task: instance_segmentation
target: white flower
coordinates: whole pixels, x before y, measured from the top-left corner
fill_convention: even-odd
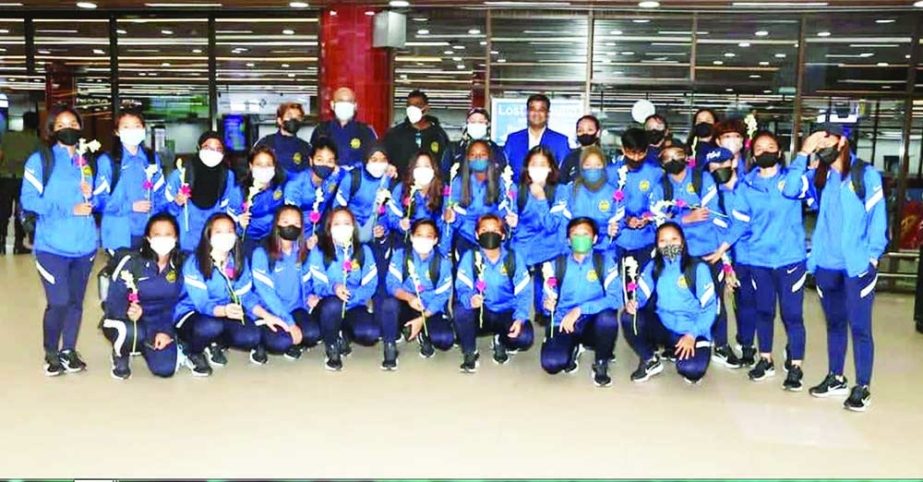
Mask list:
[[[623,164],[618,170],[618,182],[617,189],[622,190],[627,182],[628,166],[627,164]]]
[[[550,262],[545,262],[542,266],[542,274],[544,279],[547,280],[555,276],[553,264]]]
[[[135,282],[134,277],[130,271],[125,270],[120,273],[120,277],[124,282],[129,291],[136,292],[137,288]]]
[[[320,187],[315,188],[315,199],[312,207],[312,211],[319,212],[319,207],[323,199],[324,195],[323,189]]]
[[[151,180],[158,171],[159,167],[155,164],[153,164],[145,167],[144,171],[146,176],[148,180]]]
[[[639,265],[636,259],[631,256],[627,256],[629,257],[624,258],[623,264],[625,268],[627,277],[632,278],[636,277],[638,273]]]
[[[744,122],[747,128],[748,137],[752,138],[758,128],[758,124],[754,113],[751,112],[745,119]]]
[[[456,163],[454,164],[453,164],[450,170],[450,179],[454,180],[456,177],[458,173],[460,167],[460,163]]]

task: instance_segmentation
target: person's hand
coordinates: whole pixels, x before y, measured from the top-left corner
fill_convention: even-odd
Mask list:
[[[422,330],[424,323],[424,319],[421,315],[405,323],[404,326],[410,328],[409,340],[414,340],[419,334]]]
[[[187,196],[181,193],[179,193],[174,197],[174,202],[179,206],[184,206],[188,200]]]
[[[161,350],[165,348],[170,345],[173,341],[172,337],[165,333],[157,333],[155,336],[153,346],[155,350]]]
[[[308,296],[307,300],[307,306],[313,310],[317,305],[320,301],[320,297],[314,294]]]
[[[133,212],[140,213],[146,213],[150,212],[151,208],[151,201],[147,200],[138,200],[140,201],[135,201],[132,205]]]
[[[799,154],[808,155],[815,153],[818,149],[820,141],[824,139],[830,135],[824,131],[819,131],[812,134],[805,139],[799,152]]]
[[[281,319],[273,315],[263,317],[264,324],[273,332],[278,332],[279,329],[288,332],[289,328],[287,324]]]
[[[398,171],[396,166],[389,164],[387,169],[386,172],[386,176],[393,179],[398,177]]]
[[[740,282],[737,276],[736,271],[730,270],[725,273],[725,284],[727,292],[732,293],[735,289],[740,287]]]
[[[515,320],[512,324],[508,333],[508,338],[517,338],[520,334],[523,328],[524,321],[520,320]]]
[[[238,223],[242,228],[246,229],[248,226],[251,220],[252,214],[248,211],[245,212],[238,216]]]
[[[638,304],[639,303],[635,300],[630,300],[625,304],[624,308],[627,313],[633,316],[637,314]]]
[[[242,307],[238,304],[229,304],[224,306],[225,312],[225,316],[230,319],[239,320],[244,320],[244,312]]]
[[[405,232],[409,231],[411,226],[411,223],[409,219],[409,218],[404,217],[406,218],[402,218],[399,222],[399,227]]]
[[[723,242],[714,252],[710,254],[703,257],[703,260],[709,264],[715,264],[720,261],[724,255],[730,247],[730,246],[727,242]]]
[[[141,318],[143,314],[143,310],[139,303],[132,303],[129,307],[127,311],[127,316],[131,321],[136,322]]]
[[[532,183],[529,187],[531,195],[537,199],[541,201],[546,199],[546,195],[544,187],[536,183]]]
[[[687,214],[682,218],[684,223],[688,224],[706,221],[709,219],[709,213],[708,209],[704,208],[693,209],[689,214]]]
[[[385,235],[385,228],[381,225],[375,225],[373,228],[373,236],[376,238],[383,238]]]
[[[550,312],[554,312],[556,305],[557,300],[555,296],[546,295],[543,301],[543,307],[546,311]]]
[[[410,307],[414,310],[418,312],[422,312],[426,310],[422,303],[418,297],[413,297],[408,303]]]
[[[456,216],[454,209],[449,208],[445,210],[444,215],[444,221],[449,224],[451,224],[455,222]]]
[[[619,229],[618,228],[618,222],[614,220],[610,220],[608,224],[607,231],[608,236],[611,237],[615,237],[618,233]]]
[[[334,289],[335,294],[341,301],[346,302],[348,301],[351,295],[349,290],[347,289],[345,285],[341,284],[337,284]]]
[[[581,311],[579,305],[569,311],[565,316],[561,322],[561,331],[565,333],[573,333],[575,329],[576,324],[581,315]]]
[[[685,360],[690,358],[694,355],[695,349],[695,337],[689,334],[686,334],[680,338],[676,344],[674,353],[677,357],[678,360]]]
[[[318,237],[316,235],[312,235],[305,240],[306,248],[307,246],[308,251],[313,250],[316,246],[318,241]]]
[[[518,215],[512,212],[508,212],[505,217],[505,221],[510,229],[514,229],[518,225],[518,221],[519,217]]]
[[[478,309],[482,307],[484,298],[483,299],[483,295],[480,294],[476,294],[471,297],[470,305],[471,304],[472,309]]]
[[[639,229],[639,228],[643,227],[642,219],[641,218],[633,217],[629,217],[627,221],[627,226],[632,229]]]
[[[298,325],[292,325],[287,329],[293,341],[293,345],[300,345],[303,340],[303,333]]]
[[[82,194],[85,199],[91,198],[93,194],[93,190],[92,187],[89,183],[85,181],[81,181],[81,186],[80,184],[81,192]]]
[[[73,214],[76,216],[88,216],[92,214],[92,204],[84,202],[85,203],[79,203],[73,207]]]

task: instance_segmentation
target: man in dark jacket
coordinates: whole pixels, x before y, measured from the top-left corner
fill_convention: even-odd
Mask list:
[[[429,110],[428,96],[420,90],[414,90],[408,94],[406,102],[406,117],[404,121],[392,127],[386,134],[383,140],[389,160],[397,169],[399,176],[403,178],[412,157],[418,152],[422,150],[430,152],[437,163],[441,159],[449,141],[446,132],[440,127],[438,119],[427,114]]]

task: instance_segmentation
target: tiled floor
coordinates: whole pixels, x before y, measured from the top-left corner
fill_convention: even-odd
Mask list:
[[[876,360],[872,409],[863,415],[842,410],[840,400],[822,400],[781,390],[782,373],[763,383],[748,382],[745,373],[713,366],[702,385],[686,386],[670,367],[659,377],[637,386],[627,379],[637,360],[620,338],[613,388],[594,389],[585,363],[577,376],[546,376],[539,368],[536,348],[501,368],[485,361],[475,376],[457,372],[460,354],[455,351],[423,361],[405,344],[398,373],[384,373],[379,370],[380,349],[357,348],[341,374],[322,370],[322,353],[316,349],[295,363],[274,357],[266,367],[251,366],[243,353],[232,353],[230,365],[208,379],[194,379],[184,370],[171,380],[153,379],[139,358],[134,360],[134,378],[124,383],[109,378],[108,346],[96,328],[100,314],[92,280],[79,347],[90,367],[86,373],[47,380],[41,373],[41,316],[45,301],[30,257],[0,257],[0,382],[5,389],[0,397],[0,476],[7,477],[507,477],[920,477],[923,473],[920,432],[923,428],[923,336],[912,331],[912,297],[901,295],[879,295],[875,312]],[[814,384],[826,373],[825,336],[816,295],[807,295],[808,347],[806,382]],[[776,345],[784,343],[779,326]]]

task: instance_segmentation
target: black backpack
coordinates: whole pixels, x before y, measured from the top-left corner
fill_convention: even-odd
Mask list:
[[[520,188],[517,197],[517,202],[518,212],[520,213],[524,210],[527,203],[530,192],[527,186],[520,186]],[[553,206],[555,202],[556,192],[557,190],[555,186],[547,185],[546,183],[545,190],[546,199],[549,206]]]
[[[121,169],[122,155],[123,151],[120,144],[117,144],[116,147],[111,154],[112,170],[110,186],[110,192],[114,192],[117,183],[120,177]],[[141,145],[140,148],[143,152],[147,160],[149,166],[152,165],[156,165],[156,159],[153,150]]]
[[[554,270],[554,275],[557,281],[556,292],[557,290],[559,300],[561,287],[564,281],[564,277],[566,273],[567,267],[568,254],[564,254],[559,256],[555,259]],[[605,272],[604,259],[602,254],[594,250],[592,256],[593,267],[597,275],[597,277],[605,291],[604,280]]]
[[[357,166],[350,170],[351,179],[350,192],[350,200],[354,197],[360,188],[361,182],[362,167]],[[393,190],[397,183],[397,179],[392,178],[389,182],[388,187],[389,192]]]
[[[683,275],[687,283],[688,289],[692,292],[693,296],[697,298],[696,285],[697,287],[697,269],[700,263],[699,260],[691,259],[690,262],[683,271]],[[658,266],[655,262],[652,275],[654,286],[654,292],[652,295],[651,300],[653,300],[656,295],[656,284],[661,274],[662,268],[658,268]]]
[[[516,266],[515,259],[515,255],[513,251],[508,249],[503,262],[508,276],[511,282],[513,282]],[[473,268],[472,272],[474,273],[476,279],[481,277],[481,271],[478,270],[475,257],[479,255],[479,251],[472,251],[472,260]]]
[[[668,174],[664,174],[661,178],[661,182],[663,191],[663,199],[666,201],[674,201],[674,194],[673,187]],[[703,170],[693,169],[691,173],[692,175],[692,184],[695,192],[701,200],[701,196],[703,181]]]
[[[442,255],[434,251],[431,255],[428,270],[429,278],[435,287],[439,281],[441,263],[444,258]],[[405,250],[404,262],[403,263],[402,279],[406,280],[409,274],[409,266],[412,261],[412,252]]]
[[[353,258],[357,261],[360,266],[364,265],[365,257],[364,259],[365,251],[360,243],[360,247],[358,250],[354,250],[354,254]],[[325,252],[323,255],[323,259],[325,270],[329,269],[332,262],[333,264],[334,259],[329,257]]]
[[[39,153],[42,167],[42,178],[41,180],[43,188],[46,187],[51,177],[55,164],[53,154],[50,147],[46,146],[41,146],[37,152]],[[24,231],[28,234],[34,234],[37,220],[37,214],[31,211],[22,210],[22,224]],[[94,179],[97,172],[97,160],[95,156],[87,152],[84,156],[91,170]]]
[[[864,175],[865,169],[868,163],[859,159],[857,159],[850,167],[850,179],[855,191],[854,191],[858,198],[864,202],[866,195],[866,188],[864,180]],[[817,197],[819,201],[824,187],[817,189]]]

